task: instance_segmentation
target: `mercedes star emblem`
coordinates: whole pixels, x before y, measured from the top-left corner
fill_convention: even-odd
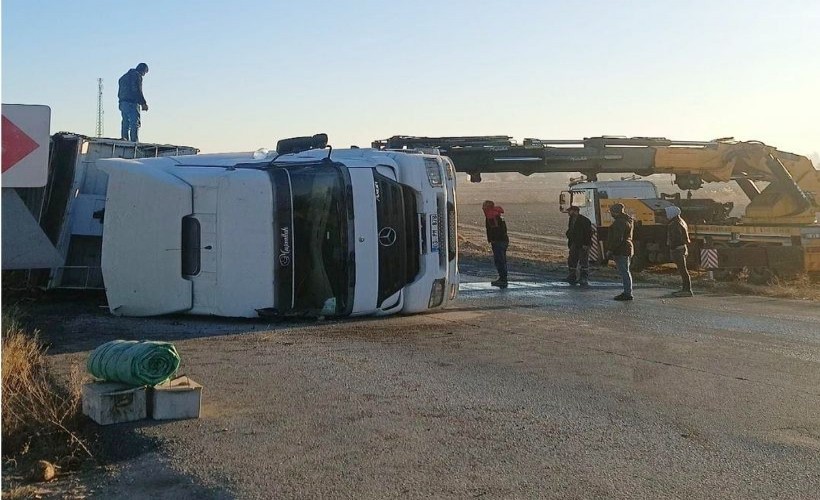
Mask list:
[[[397,237],[397,233],[393,228],[389,227],[385,227],[380,230],[378,238],[381,245],[387,247],[392,246],[396,241]]]

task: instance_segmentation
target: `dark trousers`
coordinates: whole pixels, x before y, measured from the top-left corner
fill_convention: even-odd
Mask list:
[[[672,258],[676,265],[682,280],[682,289],[685,291],[691,291],[691,278],[687,268],[686,258],[688,253],[685,248],[680,250],[672,250]]]
[[[578,279],[577,271],[580,270],[580,281],[585,283],[588,279],[589,269],[589,247],[585,247],[580,245],[574,245],[569,247],[568,267],[569,272],[567,277],[568,281],[576,282]]]
[[[491,242],[494,259],[494,263],[499,275],[499,279],[505,281],[507,280],[507,264],[506,253],[508,246],[508,242]]]

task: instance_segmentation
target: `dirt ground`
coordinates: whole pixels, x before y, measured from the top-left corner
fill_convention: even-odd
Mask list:
[[[205,386],[202,419],[168,422],[147,421],[101,428],[102,455],[110,467],[78,473],[46,485],[38,493],[47,498],[591,498],[767,498],[811,498],[817,483],[817,423],[810,408],[816,406],[817,350],[816,313],[797,302],[708,294],[680,300],[667,298],[668,288],[639,284],[640,299],[627,305],[610,300],[619,284],[597,277],[587,290],[566,286],[554,272],[516,270],[523,258],[510,263],[518,282],[503,292],[488,287],[489,261],[465,258],[463,294],[455,307],[433,314],[386,318],[274,323],[202,317],[120,318],[109,315],[94,301],[30,304],[38,311],[31,326],[48,334],[50,359],[60,376],[86,361],[90,349],[111,338],[173,341],[184,359],[180,370]]]

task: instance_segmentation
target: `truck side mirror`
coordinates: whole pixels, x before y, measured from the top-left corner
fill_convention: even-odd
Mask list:
[[[326,147],[328,142],[328,135],[323,133],[310,136],[288,138],[278,141],[276,150],[278,155],[292,154],[314,149],[322,149]]]
[[[570,204],[571,197],[569,191],[562,191],[559,196],[559,208],[560,212],[565,213],[567,212]]]

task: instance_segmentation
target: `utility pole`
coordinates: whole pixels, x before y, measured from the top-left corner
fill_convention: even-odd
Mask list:
[[[97,109],[96,132],[96,137],[103,137],[103,131],[104,127],[103,122],[104,118],[103,101],[103,79],[98,77],[98,98]]]

